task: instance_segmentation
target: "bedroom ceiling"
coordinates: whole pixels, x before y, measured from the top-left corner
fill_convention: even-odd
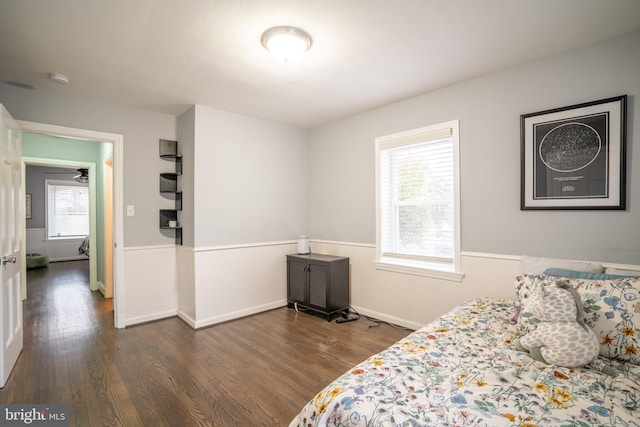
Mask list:
[[[178,115],[194,103],[302,127],[309,128],[503,68],[522,64],[640,29],[640,0],[481,0],[189,0],[4,0],[0,1],[0,80],[14,84],[58,91]],[[294,25],[310,33],[314,45],[300,61],[287,64],[277,61],[261,46],[261,32],[276,25]],[[47,79],[49,72],[65,73],[72,82],[62,86]]]

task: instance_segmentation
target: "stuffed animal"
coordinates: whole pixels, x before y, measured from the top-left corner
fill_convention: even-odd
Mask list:
[[[583,306],[580,296],[574,288],[558,280],[556,283],[538,287],[531,296],[530,302],[531,312],[541,321],[533,331],[525,335],[515,342],[516,349],[529,352],[532,358],[541,362],[566,367],[578,367],[588,365],[608,375],[615,376],[616,370],[607,366],[597,358],[599,351],[599,343],[596,335],[583,321],[584,317]]]

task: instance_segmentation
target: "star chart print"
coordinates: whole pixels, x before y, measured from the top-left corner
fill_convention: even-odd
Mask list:
[[[566,120],[538,124],[534,126],[535,137],[534,192],[534,199],[572,198],[595,198],[608,196],[608,178],[609,146],[607,138],[609,117],[607,112],[588,116],[573,118]]]

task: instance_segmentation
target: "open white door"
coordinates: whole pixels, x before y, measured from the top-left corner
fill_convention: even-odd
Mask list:
[[[24,214],[24,200],[21,189],[22,180],[21,147],[21,129],[1,104],[0,106],[1,125],[0,146],[0,236],[0,281],[2,288],[0,295],[0,304],[2,311],[0,318],[0,328],[2,348],[0,350],[0,363],[2,367],[0,374],[0,388],[4,387],[23,347],[23,320],[21,290],[22,282],[25,278],[22,272],[22,218]]]

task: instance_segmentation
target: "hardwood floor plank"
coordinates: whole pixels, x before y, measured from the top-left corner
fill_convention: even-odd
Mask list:
[[[364,319],[342,324],[327,322],[325,317],[284,308],[277,309],[195,331],[176,317],[118,330],[114,329],[112,302],[88,288],[88,261],[51,263],[48,268],[28,271],[28,298],[24,305],[24,349],[5,387],[0,390],[0,403],[65,403],[70,405],[70,425],[75,426],[244,426],[287,425],[307,401],[329,382],[356,364],[407,335],[408,331],[385,325],[369,329],[371,323]]]

